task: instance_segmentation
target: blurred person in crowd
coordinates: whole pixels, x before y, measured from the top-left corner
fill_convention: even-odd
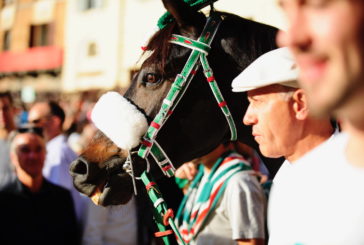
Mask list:
[[[0,207],[1,213],[0,244],[4,244],[23,245],[24,244],[51,245],[79,244],[80,238],[75,215],[72,199],[68,190],[48,182],[42,175],[42,170],[44,163],[46,152],[44,139],[41,137],[41,128],[26,127],[28,128],[21,128],[15,132],[10,142],[11,160],[16,172],[16,179],[0,189]]]
[[[8,138],[10,133],[15,129],[16,125],[14,119],[15,110],[13,106],[13,100],[10,92],[1,92],[0,95],[0,187],[11,181],[15,179],[15,175],[10,163],[10,157],[9,142]]]
[[[68,145],[66,136],[63,133],[63,125],[65,118],[64,110],[54,101],[47,101],[43,102],[37,102],[29,109],[28,119],[30,123],[39,127],[43,128],[44,135],[47,143],[46,144],[47,153],[45,163],[43,170],[43,175],[51,182],[66,188],[71,192],[74,201],[77,218],[82,226],[83,220],[85,209],[85,202],[86,198],[84,197],[74,188],[72,179],[69,173],[69,168],[70,164],[77,156],[72,149]]]
[[[74,133],[69,136],[68,142],[71,148],[78,154],[82,153],[82,152],[86,147],[90,141],[94,136],[95,132],[96,134],[97,129],[92,122],[86,122],[88,123],[84,123],[82,130],[79,135],[74,134]]]
[[[94,124],[90,122],[85,125],[81,133],[79,143],[82,150],[86,148],[87,144],[92,140],[94,136],[97,131],[97,129]]]
[[[71,127],[67,130],[68,135],[68,143],[72,149],[78,154],[82,152],[88,143],[92,138],[97,129],[91,122],[90,114],[94,105],[94,102],[87,102],[83,101],[76,104],[78,109],[77,113],[73,113],[72,116],[69,116],[69,121],[72,121]]]
[[[20,127],[27,124],[28,122],[28,112],[27,105],[23,102],[21,102],[21,104],[18,109],[16,119],[16,123],[18,127]]]
[[[4,139],[8,137],[10,132],[16,128],[15,117],[15,109],[13,105],[13,100],[11,95],[10,92],[1,92],[0,95],[0,113],[0,139]]]
[[[265,234],[265,206],[266,202],[264,193],[256,177],[252,173],[250,163],[243,156],[232,150],[231,142],[220,145],[205,156],[195,159],[191,162],[192,166],[188,166],[187,171],[176,172],[176,177],[182,178],[186,177],[185,173],[192,172],[188,179],[193,179],[179,208],[176,218],[176,223],[185,241],[190,244],[207,244],[211,245],[216,244],[264,244]],[[193,177],[196,163],[199,165],[196,175]]]
[[[293,187],[300,190],[300,194],[295,201],[295,205],[288,211],[293,214],[291,218],[292,222],[285,232],[290,233],[295,233],[295,237],[290,241],[302,244],[364,244],[364,234],[361,229],[364,224],[364,197],[362,189],[364,182],[364,86],[364,1],[358,0],[345,0],[341,1],[327,0],[312,1],[280,0],[279,2],[288,19],[288,28],[286,32],[280,31],[277,38],[278,45],[288,46],[296,59],[300,72],[299,82],[306,91],[310,110],[315,115],[319,117],[331,115],[337,118],[343,126],[343,132],[332,140],[324,144],[305,156],[302,161],[315,163],[314,172],[308,172],[298,167],[297,176],[310,179],[306,185],[299,185],[300,179],[296,179]],[[291,194],[287,189],[287,195]]]
[[[293,186],[297,176],[295,170],[297,164],[313,172],[315,171],[315,165],[310,162],[297,162],[309,152],[330,138],[334,131],[329,117],[318,119],[309,115],[306,92],[298,86],[298,70],[291,54],[287,48],[279,48],[262,55],[245,69],[238,77],[233,80],[232,86],[234,92],[247,92],[249,104],[243,119],[243,124],[252,126],[252,133],[259,146],[261,153],[267,157],[277,158],[282,156],[286,159],[275,176],[269,200],[268,221],[270,235],[269,243],[278,245],[287,244],[297,244],[289,241],[293,234],[282,228],[292,226],[292,222],[289,221],[292,214],[287,211],[287,202],[294,206],[297,200],[285,194],[285,190]],[[311,180],[306,175],[307,179],[300,179],[304,185]],[[299,194],[299,190],[293,188],[292,192]],[[308,201],[315,202],[313,199]]]

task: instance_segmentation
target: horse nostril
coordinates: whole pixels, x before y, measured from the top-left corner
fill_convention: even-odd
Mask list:
[[[79,157],[79,158],[72,162],[70,166],[70,171],[69,171],[74,180],[75,181],[88,183],[92,182],[97,181],[96,179],[106,171],[104,170],[99,168],[97,164],[90,162],[85,159],[81,157]]]
[[[78,174],[83,175],[87,173],[87,167],[86,163],[82,161],[78,161],[75,165],[73,169],[72,168],[72,172],[75,172],[73,173]]]
[[[76,160],[71,163],[70,167],[70,171],[71,175],[87,175],[89,171],[89,169],[88,162],[84,159],[80,157],[76,159]]]

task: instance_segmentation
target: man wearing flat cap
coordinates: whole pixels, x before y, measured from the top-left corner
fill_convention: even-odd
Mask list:
[[[317,146],[330,138],[334,131],[329,118],[325,118],[317,119],[310,116],[308,107],[306,94],[303,89],[299,88],[297,81],[298,73],[297,67],[288,49],[286,48],[279,48],[262,55],[249,66],[237,77],[232,81],[232,87],[234,92],[247,92],[248,98],[250,103],[243,119],[243,124],[252,126],[252,133],[259,146],[261,152],[264,156],[273,158],[284,157],[286,160],[277,173],[273,181],[273,185],[270,196],[268,212],[268,224],[270,236],[269,244],[285,244],[286,237],[292,235],[281,229],[282,225],[286,222],[289,215],[283,208],[287,199],[291,198],[283,193],[286,188],[290,188],[290,181],[292,181],[292,173],[294,164],[297,160]]]

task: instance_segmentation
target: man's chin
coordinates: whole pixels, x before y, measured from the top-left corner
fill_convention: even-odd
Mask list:
[[[263,156],[269,158],[276,158],[272,156],[274,155],[270,152],[270,151],[263,147],[259,146],[260,151]]]

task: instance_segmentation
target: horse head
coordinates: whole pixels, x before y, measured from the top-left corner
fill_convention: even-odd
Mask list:
[[[148,56],[141,65],[141,69],[133,78],[130,86],[124,95],[136,108],[143,113],[149,122],[157,115],[178,73],[180,73],[192,51],[187,47],[170,43],[172,34],[178,34],[185,37],[189,40],[197,40],[202,32],[207,21],[207,17],[181,0],[163,0],[164,5],[168,12],[173,16],[174,20],[151,37],[146,48]],[[275,48],[275,40],[276,28],[242,18],[232,14],[214,11],[214,15],[218,15],[221,21],[211,44],[207,59],[225,102],[228,106],[237,129],[238,140],[244,142],[257,148],[251,135],[251,128],[242,125],[242,118],[248,104],[245,93],[231,93],[231,82],[241,71],[262,54]],[[158,133],[156,140],[176,168],[187,161],[206,154],[215,148],[219,144],[230,140],[231,131],[226,119],[220,108],[200,67],[173,112]],[[128,157],[128,151],[117,146],[106,136],[102,132],[98,132],[87,148],[71,166],[71,174],[76,188],[90,197],[98,193],[98,204],[105,205],[126,203],[132,196],[133,188],[131,177],[124,171],[122,167]],[[140,174],[146,167],[146,162],[135,154],[131,156],[136,174]]]

